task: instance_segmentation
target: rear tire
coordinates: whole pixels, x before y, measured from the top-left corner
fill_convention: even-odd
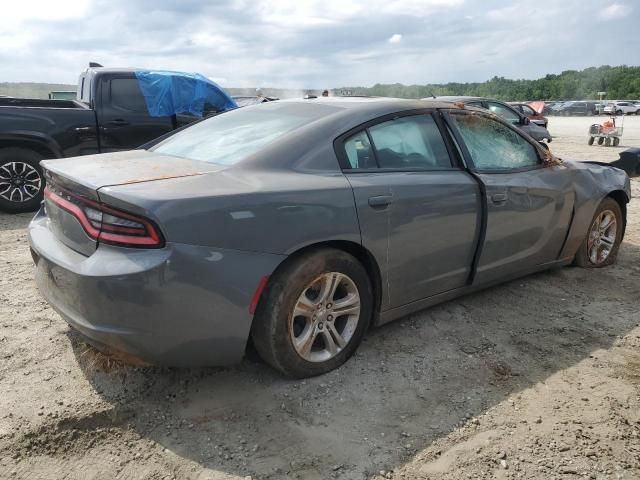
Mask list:
[[[574,261],[575,265],[585,268],[601,268],[615,263],[622,239],[624,226],[622,212],[619,203],[608,196],[600,204],[596,210],[589,228],[586,237],[577,252]],[[615,231],[609,226],[606,228],[601,228],[607,218],[611,216],[616,220],[614,225]],[[603,254],[605,250],[609,250],[605,257]],[[594,256],[594,247],[597,253]]]
[[[611,145],[611,138],[607,137],[605,140],[605,146],[608,147]]]
[[[599,137],[597,141],[598,145],[602,145],[604,142],[604,137]]]
[[[618,146],[620,142],[620,138],[616,137],[614,138],[613,139],[613,146],[616,147]]]
[[[42,201],[45,182],[39,162],[44,158],[41,154],[31,150],[22,148],[11,147],[0,149],[0,210],[11,213],[27,212],[36,210]]]
[[[371,283],[364,267],[352,256],[340,250],[327,248],[305,253],[284,265],[272,276],[260,301],[254,318],[251,335],[255,348],[264,361],[287,376],[301,378],[324,374],[342,365],[354,352],[360,343],[369,325],[373,307],[373,297]],[[340,315],[339,310],[349,310],[349,314]]]

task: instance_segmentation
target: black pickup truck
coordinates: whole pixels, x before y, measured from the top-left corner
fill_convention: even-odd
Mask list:
[[[200,118],[189,115],[177,115],[162,117],[153,117],[148,113],[147,106],[136,79],[135,70],[95,67],[90,67],[80,75],[76,100],[48,100],[0,98],[0,210],[11,212],[22,212],[36,209],[40,203],[44,188],[44,180],[39,164],[41,160],[132,149]]]

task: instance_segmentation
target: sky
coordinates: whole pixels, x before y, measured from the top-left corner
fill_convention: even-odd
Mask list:
[[[640,1],[634,0],[292,0],[2,0],[0,30],[0,82],[27,81],[57,83],[75,83],[80,72],[91,60],[111,67],[135,67],[199,72],[228,87],[333,88],[343,86],[370,86],[376,83],[414,84],[483,81],[497,75],[509,78],[538,78],[546,74],[601,65],[640,65]]]

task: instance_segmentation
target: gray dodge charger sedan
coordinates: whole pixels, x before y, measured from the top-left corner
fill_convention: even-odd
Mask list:
[[[47,184],[44,204],[30,225],[29,234],[40,292],[68,323],[97,346],[154,364],[184,366],[229,364],[241,360],[250,340],[265,362],[293,378],[316,375],[338,367],[355,351],[367,329],[462,294],[540,270],[574,263],[586,267],[601,267],[613,263],[624,234],[631,183],[623,171],[602,164],[559,161],[533,139],[489,111],[444,102],[353,98],[270,102],[225,113],[193,125],[142,150],[42,162]]]

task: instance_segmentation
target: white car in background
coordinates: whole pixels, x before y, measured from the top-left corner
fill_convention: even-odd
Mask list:
[[[640,105],[632,102],[624,101],[618,101],[611,103],[607,104],[604,108],[603,113],[608,114],[614,114],[618,115],[627,114],[640,114]]]

